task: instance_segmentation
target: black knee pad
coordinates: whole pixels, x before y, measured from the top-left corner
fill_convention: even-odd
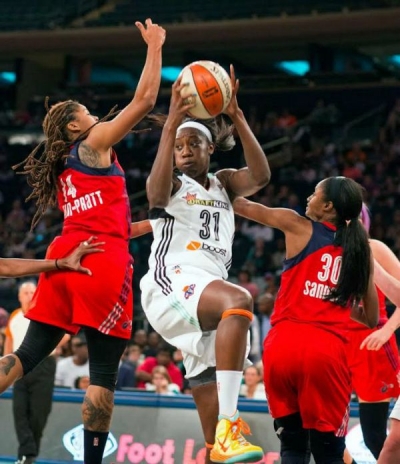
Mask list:
[[[65,330],[46,324],[34,321],[30,321],[27,332],[22,343],[19,348],[15,351],[15,355],[19,358],[23,368],[24,376],[30,372],[53,351],[61,340],[65,333]]]
[[[387,422],[389,410],[389,402],[380,402],[378,403],[359,403],[360,423],[362,430],[365,444],[377,460],[385,442],[387,433]]]
[[[90,384],[102,387],[114,392],[116,384],[120,360],[127,344],[127,340],[120,338],[106,335],[92,328],[84,327],[84,331],[86,335],[88,345],[89,361]]]
[[[309,436],[308,431],[303,428],[300,413],[296,413],[291,415],[285,416],[274,420],[274,427],[277,435],[281,442],[281,455],[282,457],[297,459],[298,461],[294,460],[293,464],[298,462],[302,464],[307,455],[309,456]],[[284,461],[291,464],[292,460],[288,461]],[[305,463],[309,461],[304,461]]]
[[[310,447],[316,464],[343,464],[343,458],[345,447],[345,437],[338,437],[332,432],[321,432],[311,428],[310,433]]]

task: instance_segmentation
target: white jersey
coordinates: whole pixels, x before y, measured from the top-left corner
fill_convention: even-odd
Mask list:
[[[149,273],[153,274],[156,282],[163,287],[168,286],[168,280],[164,277],[171,273],[179,273],[182,267],[200,268],[204,271],[221,278],[226,279],[232,258],[232,242],[234,234],[234,214],[232,205],[226,190],[215,175],[209,175],[209,189],[207,190],[197,182],[183,174],[179,178],[182,184],[179,190],[171,197],[168,205],[157,218],[150,217],[154,235],[154,239],[149,260]]]

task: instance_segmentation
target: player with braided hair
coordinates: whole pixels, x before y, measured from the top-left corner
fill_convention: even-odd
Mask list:
[[[135,228],[130,224],[130,205],[126,190],[125,177],[112,146],[118,142],[154,108],[161,80],[162,48],[165,38],[165,30],[147,18],[145,24],[135,22],[147,46],[147,57],[135,94],[131,102],[110,121],[101,120],[90,114],[86,107],[73,100],[62,101],[49,108],[43,123],[45,138],[43,153],[39,156],[41,147],[37,147],[21,165],[33,190],[29,198],[36,199],[38,210],[32,222],[33,227],[49,206],[57,203],[64,214],[64,222],[61,236],[55,238],[48,248],[46,258],[65,257],[83,240],[92,235],[106,243],[103,253],[94,253],[85,257],[83,263],[91,269],[92,275],[64,272],[42,274],[27,317],[31,320],[25,339],[16,352],[0,360],[0,392],[4,390],[16,380],[29,372],[55,348],[66,332],[75,333],[83,327],[88,343],[91,385],[87,389],[82,408],[84,431],[84,464],[101,464],[112,416],[114,392],[120,358],[131,335],[132,323],[132,258],[129,253],[128,241]]]

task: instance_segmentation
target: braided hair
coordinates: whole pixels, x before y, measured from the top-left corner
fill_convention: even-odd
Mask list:
[[[45,100],[46,115],[42,124],[45,140],[35,147],[25,160],[18,164],[12,167],[18,174],[26,175],[28,185],[32,187],[32,191],[25,201],[36,200],[37,209],[32,220],[31,230],[35,227],[49,206],[53,206],[57,204],[57,180],[58,176],[62,171],[66,159],[69,155],[69,147],[74,143],[85,138],[94,125],[104,121],[117,114],[116,106],[103,118],[90,127],[82,134],[75,138],[68,129],[68,124],[76,119],[76,113],[79,109],[80,103],[74,100],[68,100],[56,103],[50,107],[48,103],[49,99],[47,96]],[[43,150],[38,157],[38,154],[43,147]],[[16,170],[22,166],[22,171]]]

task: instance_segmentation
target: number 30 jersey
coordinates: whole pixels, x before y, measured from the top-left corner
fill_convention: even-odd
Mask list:
[[[350,308],[341,307],[333,302],[324,299],[331,289],[336,287],[338,280],[342,263],[342,246],[334,246],[334,241],[336,229],[332,224],[312,221],[313,231],[310,240],[304,249],[297,256],[284,260],[284,267],[281,276],[281,282],[274,308],[274,312],[271,318],[271,324],[275,325],[280,322],[287,320],[295,322],[312,324],[346,338],[350,314]]]
[[[215,175],[209,175],[209,186],[208,191],[196,181],[183,174],[177,178],[183,183],[180,188],[170,199],[169,203],[165,209],[152,209],[149,214],[154,236],[149,262],[150,271],[161,272],[168,274],[171,272],[180,273],[182,267],[191,267],[200,268],[218,277],[227,278],[232,259],[232,242],[234,234],[234,214],[232,205],[226,190]]]

